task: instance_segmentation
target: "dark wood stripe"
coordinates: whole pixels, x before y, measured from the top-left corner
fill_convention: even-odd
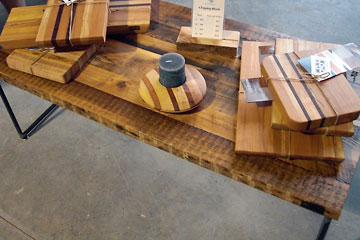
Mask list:
[[[174,94],[172,89],[170,88],[166,88],[169,95],[175,111],[179,111],[180,109]]]
[[[151,83],[146,76],[145,78],[144,76],[143,80],[145,85],[149,92],[155,106],[155,109],[160,110],[161,110],[161,107],[159,99]]]
[[[59,46],[58,45],[56,41],[56,37],[58,32],[61,19],[64,7],[64,5],[60,5],[59,8],[57,15],[57,16],[54,27],[51,39],[51,42],[52,44],[55,48]]]
[[[310,98],[312,102],[316,108],[318,112],[321,117],[321,122],[320,127],[323,127],[325,122],[325,116],[317,102],[314,96],[309,88],[303,79],[303,78],[295,64],[288,53],[285,54],[288,60],[301,82],[303,86]],[[316,81],[315,78],[314,81]]]
[[[75,17],[76,12],[77,4],[75,4],[71,7],[73,7],[72,12],[73,10],[73,15],[72,22],[70,19],[67,32],[65,42],[66,40],[66,44],[69,46],[72,46],[72,44],[70,40],[70,26],[73,27],[73,25]]]
[[[187,82],[186,82],[181,86],[183,87],[188,100],[191,108],[191,106],[194,106],[195,102],[188,86],[187,87]]]
[[[308,122],[307,123],[306,131],[310,129],[311,121],[310,117],[305,108],[305,107],[301,101],[301,100],[298,95],[294,87],[288,77],[280,63],[277,57],[274,55],[273,57],[282,74],[286,81],[293,94],[302,110]]]

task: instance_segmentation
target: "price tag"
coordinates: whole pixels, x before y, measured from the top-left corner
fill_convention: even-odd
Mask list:
[[[223,39],[224,14],[225,0],[193,0],[192,21],[192,37],[208,38],[215,39]]]

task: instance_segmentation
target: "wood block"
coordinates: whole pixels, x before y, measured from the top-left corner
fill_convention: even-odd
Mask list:
[[[38,5],[34,6],[13,8],[4,27],[3,31],[0,37],[0,45],[5,49],[12,49],[32,47],[37,46],[35,41],[46,6],[47,5]],[[142,0],[140,1],[145,5],[140,5],[139,0],[131,0],[127,2],[121,1],[121,7],[113,4],[120,1],[111,1],[109,9],[111,13],[109,14],[108,19],[107,34],[131,33],[133,32],[138,33],[143,33],[148,30],[150,23],[150,19],[151,5],[146,5],[151,2]]]
[[[245,94],[239,90],[239,96],[237,122],[235,149],[236,153],[252,155],[269,156],[278,157],[288,159],[298,159],[344,161],[344,154],[342,146],[341,137],[314,135],[306,135],[301,133],[282,130],[277,130],[270,128],[271,120],[272,106],[260,106],[255,103],[246,103],[245,98]],[[240,79],[247,78],[256,78],[261,77],[259,53],[259,46],[265,45],[269,45],[269,43],[252,42],[244,41],[242,47],[242,57]]]
[[[179,35],[176,42],[177,48],[178,50],[191,51],[201,51],[212,52],[232,57],[238,56],[238,52],[240,37],[240,32],[236,31],[232,31],[224,30],[223,37],[225,38],[222,40],[211,39],[201,38],[193,38],[191,32],[191,27],[186,27],[182,26]]]
[[[324,127],[325,126],[332,126],[337,124],[350,122],[358,118],[360,112],[360,99],[350,85],[344,75],[339,75],[326,81],[318,82],[307,75],[308,73],[297,62],[298,59],[319,51],[320,50],[312,50],[312,52],[307,52],[288,53],[266,57],[263,62],[263,74],[269,83],[268,85],[273,93],[275,101],[277,101],[284,122],[289,129],[297,131],[301,131]]]
[[[140,83],[139,91],[140,95],[145,102],[150,106],[155,109],[160,111],[172,113],[179,113],[188,111],[193,109],[197,107],[201,102],[204,98],[207,90],[206,82],[204,78],[199,71],[190,65],[186,65],[185,71],[186,77],[186,82],[182,85],[178,87],[174,88],[167,88],[162,85],[159,80],[159,76],[158,69],[154,69],[148,72]]]
[[[58,0],[48,0],[36,39],[37,46],[42,47],[57,47],[74,46],[96,44],[103,44],[106,39],[106,30],[108,18],[108,14],[109,0],[86,0],[69,6],[65,5],[59,5]],[[70,17],[72,13],[73,18]]]
[[[109,34],[124,33],[131,32],[140,33],[144,33],[148,31],[150,24],[151,4],[151,0],[140,0],[118,1],[110,1],[109,9],[110,15],[109,13],[107,32]]]
[[[350,123],[346,123],[333,126],[319,128],[313,129],[306,131],[302,131],[303,133],[312,134],[320,134],[330,136],[335,136],[352,137],[354,134],[354,126],[352,122],[348,122]],[[288,129],[285,123],[283,123],[282,116],[279,109],[277,102],[274,101],[272,105],[272,110],[271,127],[275,129],[286,130],[291,130],[289,129]]]
[[[45,7],[44,5],[24,7],[13,8],[9,15],[0,37],[0,44],[3,48],[8,49],[12,49],[36,46],[35,40],[37,35],[42,18]]]
[[[33,75],[41,77],[58,82],[62,83],[66,83],[80,71],[87,61],[96,51],[96,47],[93,45],[82,51],[62,52],[54,52],[54,50],[39,50],[17,49],[12,52],[6,59],[7,63],[10,68],[25,72]]]

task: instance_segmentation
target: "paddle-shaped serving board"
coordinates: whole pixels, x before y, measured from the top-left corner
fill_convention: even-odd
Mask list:
[[[158,60],[161,55],[120,42],[112,40],[108,40],[103,48],[98,49],[96,57],[90,63],[74,80],[79,82],[143,107],[156,111],[153,109],[141,99],[139,92],[140,83],[147,73],[158,65]],[[177,114],[171,114],[160,112],[159,113],[190,125],[204,130],[210,132],[214,132],[219,136],[232,141],[234,140],[234,133],[235,119],[234,121],[235,109],[227,108],[233,100],[223,95],[216,93],[213,81],[219,76],[207,70],[195,68],[200,71],[204,78],[212,81],[203,100],[197,108],[187,113]],[[170,51],[176,51],[175,44]],[[162,123],[153,123],[157,125]]]
[[[245,95],[240,86],[238,108],[235,152],[243,154],[280,157],[287,159],[310,159],[329,160],[342,161],[344,158],[341,137],[314,135],[306,135],[301,133],[282,130],[276,130],[271,128],[271,124],[272,106],[259,106],[255,103],[247,103],[245,100]],[[270,43],[249,42],[245,41],[242,46],[242,57],[240,79],[247,78],[257,78],[261,77],[260,61],[259,57],[259,46],[270,45]]]

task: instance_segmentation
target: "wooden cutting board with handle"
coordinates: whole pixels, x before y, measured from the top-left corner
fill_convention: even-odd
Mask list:
[[[288,159],[309,159],[342,161],[344,158],[341,137],[326,136],[318,135],[306,135],[301,133],[272,129],[271,124],[272,106],[259,106],[255,103],[247,103],[245,100],[245,95],[240,86],[237,120],[235,151],[240,154],[245,154],[265,156],[270,156]],[[245,41],[242,46],[242,57],[240,79],[247,78],[257,78],[261,77],[260,61],[259,57],[259,46],[265,45],[269,45],[270,43],[249,42]]]

